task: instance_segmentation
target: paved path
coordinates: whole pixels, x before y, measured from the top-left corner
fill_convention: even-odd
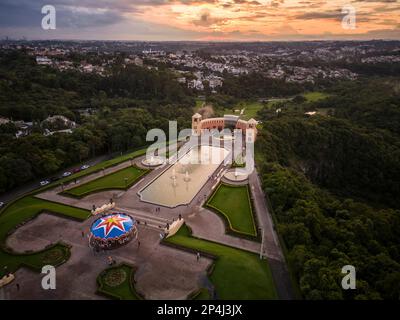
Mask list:
[[[221,217],[209,210],[205,208],[201,208],[199,211],[187,216],[185,221],[189,226],[192,230],[194,236],[202,239],[209,240],[227,245],[233,247],[252,252],[259,254],[260,252],[260,243],[241,238],[226,234],[225,231],[225,225]]]
[[[139,237],[141,244],[139,249],[137,242],[133,241],[123,247],[102,253],[95,254],[88,246],[87,236],[82,237],[81,231],[85,231],[85,236],[94,217],[82,223],[44,213],[20,228],[10,236],[7,242],[14,250],[21,252],[28,250],[41,250],[47,245],[61,240],[72,245],[71,256],[68,261],[56,269],[57,290],[43,290],[40,286],[42,275],[25,268],[20,268],[16,273],[16,280],[4,288],[3,294],[9,299],[102,299],[96,293],[96,278],[107,266],[107,258],[110,254],[117,262],[126,262],[134,265],[139,268],[135,274],[136,289],[148,299],[186,299],[188,294],[199,288],[200,281],[212,261],[204,257],[197,261],[195,254],[165,246],[159,244],[159,232],[151,229],[139,226]],[[20,283],[20,291],[16,287],[16,283]]]
[[[145,218],[157,228],[157,222],[176,219],[180,213],[192,229],[195,236],[253,252],[259,254],[261,250],[261,245],[255,242],[225,234],[225,227],[221,218],[214,213],[202,207],[205,202],[215,189],[221,177],[216,175],[225,168],[221,165],[210,178],[194,198],[189,205],[180,206],[175,208],[168,208],[141,201],[138,193],[142,188],[165,170],[168,165],[164,165],[156,168],[126,191],[117,190],[100,192],[86,197],[81,200],[59,195],[60,190],[50,190],[37,196],[38,197],[75,206],[91,209],[93,204],[99,206],[108,202],[110,198],[114,198],[118,208],[124,208],[132,211],[134,216],[136,211],[138,217]],[[290,284],[290,278],[271,216],[268,210],[258,174],[255,170],[249,177],[249,183],[256,211],[259,226],[263,232],[263,255],[268,257],[274,279],[280,299],[294,299],[293,291]],[[106,175],[131,165],[129,160],[114,167],[107,169]],[[102,175],[102,171],[81,179],[81,184]],[[139,157],[134,162],[140,161],[144,157]],[[154,210],[158,207],[159,211]]]
[[[9,202],[19,197],[36,189],[41,188],[40,181],[45,180],[45,177],[31,182],[28,182],[21,186],[13,189],[4,193],[0,194],[0,201]],[[97,157],[87,161],[86,164],[93,166],[99,163],[113,158],[113,155],[104,155]],[[75,165],[75,166],[67,168],[59,172],[52,175],[51,176],[61,176],[63,172],[70,171],[72,172],[74,168],[80,167],[80,165]],[[50,179],[50,175],[49,177],[46,178]]]
[[[264,246],[269,262],[279,297],[286,300],[291,299],[295,299],[294,291],[293,290],[290,277],[282,250],[274,226],[271,214],[268,209],[265,196],[261,184],[259,176],[256,170],[249,176],[249,182],[257,214],[258,221],[260,226],[264,231],[263,235],[264,239]]]

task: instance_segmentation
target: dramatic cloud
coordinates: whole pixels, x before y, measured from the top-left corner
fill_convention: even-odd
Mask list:
[[[400,5],[398,0],[246,0],[53,0],[0,0],[0,36],[39,38],[108,39],[147,40],[206,40],[210,39],[223,40],[257,40],[302,38],[306,39],[327,38],[364,38],[369,37],[394,38],[398,37],[398,26],[400,22]],[[41,7],[48,4],[54,5],[57,11],[57,30],[49,31],[42,30],[40,26],[42,17]],[[356,11],[356,29],[344,30],[341,23],[345,14],[341,9],[346,5],[352,5]]]

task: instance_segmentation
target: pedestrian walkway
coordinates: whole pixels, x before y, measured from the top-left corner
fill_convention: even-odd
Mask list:
[[[193,233],[193,236],[206,240],[217,242],[225,245],[248,251],[259,254],[261,249],[260,243],[241,238],[226,234],[225,231],[225,225],[222,219],[216,214],[205,208],[202,208],[200,211],[186,217],[185,220],[188,225],[191,229]]]

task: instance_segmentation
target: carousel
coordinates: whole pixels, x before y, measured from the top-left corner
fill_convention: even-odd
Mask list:
[[[90,236],[89,238],[90,246],[99,249],[113,249],[124,245],[137,238],[137,223],[135,219],[128,215],[123,213],[111,213],[113,214],[106,215],[94,221],[90,229]]]

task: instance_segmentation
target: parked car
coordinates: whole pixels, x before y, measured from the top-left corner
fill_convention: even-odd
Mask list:
[[[81,170],[85,170],[89,168],[91,166],[86,164],[82,166],[81,165]]]
[[[82,170],[80,168],[76,168],[71,171],[74,173],[76,173]]]
[[[68,171],[66,172],[64,172],[62,176],[65,177],[67,177],[71,175],[72,173]]]
[[[6,204],[4,202],[0,202],[0,208],[4,206]]]
[[[47,185],[51,182],[48,180],[44,180],[40,182],[40,185],[43,186]]]
[[[52,182],[56,181],[60,179],[60,177],[54,176],[55,177],[51,177],[50,180]]]

